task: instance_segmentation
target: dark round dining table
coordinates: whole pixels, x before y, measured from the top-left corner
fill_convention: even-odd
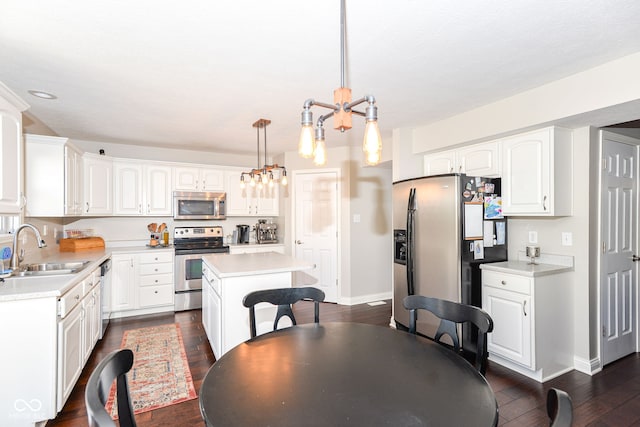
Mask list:
[[[452,351],[427,339],[390,328],[356,323],[322,323],[299,325],[258,336],[233,348],[214,363],[206,375],[201,386],[199,400],[202,416],[208,426],[293,426],[496,426],[498,421],[498,408],[494,393],[484,377],[470,364]]]

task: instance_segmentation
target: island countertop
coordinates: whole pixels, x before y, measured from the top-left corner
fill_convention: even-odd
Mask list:
[[[257,275],[306,270],[314,268],[312,263],[289,256],[273,252],[268,252],[264,253],[228,254],[219,254],[203,255],[203,260],[212,270],[216,276],[220,278]]]

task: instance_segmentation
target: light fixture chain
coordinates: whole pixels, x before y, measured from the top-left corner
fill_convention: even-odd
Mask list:
[[[345,82],[345,65],[346,39],[345,35],[346,31],[345,29],[346,25],[345,20],[346,22],[345,13],[345,0],[341,0],[341,87],[346,87]]]

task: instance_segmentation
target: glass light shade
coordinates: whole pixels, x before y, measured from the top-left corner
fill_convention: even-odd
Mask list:
[[[317,140],[314,154],[314,164],[320,166],[325,165],[326,163],[326,149],[324,140]]]
[[[309,158],[313,156],[314,152],[314,133],[312,125],[303,125],[302,128],[298,148],[298,152],[301,157],[305,158]]]
[[[255,187],[256,186],[256,182],[254,177],[252,174],[250,181],[250,183],[249,183],[251,187]]]
[[[285,175],[283,175],[281,179],[281,185],[286,186],[287,186],[288,182],[287,176]]]
[[[268,177],[266,173],[264,175],[263,173],[261,180],[263,184],[267,184],[268,182]]]
[[[240,183],[240,189],[245,189],[246,187],[245,181],[243,180],[241,180]]]
[[[381,155],[382,144],[380,132],[376,121],[371,120],[366,123],[364,140],[363,143],[363,150],[365,153],[366,163],[372,165],[379,163]]]

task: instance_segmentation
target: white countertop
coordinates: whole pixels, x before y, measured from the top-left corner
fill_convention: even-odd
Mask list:
[[[203,255],[203,260],[212,270],[216,276],[220,278],[256,275],[298,271],[315,268],[312,263],[294,258],[290,256],[272,252],[264,253],[232,254],[219,254]]]
[[[526,261],[504,261],[506,262],[487,263],[479,265],[482,270],[493,271],[511,274],[515,274],[530,277],[535,277],[547,275],[556,274],[572,271],[574,267],[570,266],[549,264],[531,264]]]
[[[129,247],[120,247],[74,252],[49,252],[42,255],[37,253],[22,263],[66,262],[91,261],[88,265],[78,273],[72,274],[45,276],[16,277],[4,278],[4,282],[0,281],[0,302],[24,299],[59,297],[69,290],[114,253],[127,253],[149,251],[173,251],[173,247],[152,248],[144,246],[131,246]]]

